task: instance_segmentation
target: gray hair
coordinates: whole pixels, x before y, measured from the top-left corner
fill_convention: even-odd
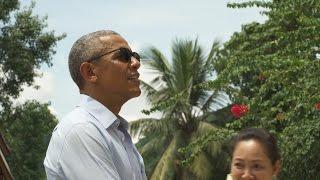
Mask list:
[[[78,39],[73,45],[71,49],[69,54],[69,58],[68,62],[70,74],[73,80],[81,90],[83,87],[83,79],[80,73],[80,65],[84,62],[88,60],[92,59],[98,56],[104,52],[106,48],[108,48],[105,43],[104,43],[98,38],[105,36],[115,35],[119,35],[119,34],[113,31],[109,30],[100,30],[102,31],[98,31],[91,33],[87,34]]]

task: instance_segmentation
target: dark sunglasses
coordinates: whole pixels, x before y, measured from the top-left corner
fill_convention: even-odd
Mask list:
[[[125,62],[130,62],[132,56],[140,62],[140,55],[138,53],[134,52],[133,52],[127,48],[121,47],[122,48],[118,48],[114,50],[110,51],[98,56],[93,58],[87,61],[89,62],[94,61],[106,55],[111,53],[116,52],[114,56],[119,59],[124,61]]]

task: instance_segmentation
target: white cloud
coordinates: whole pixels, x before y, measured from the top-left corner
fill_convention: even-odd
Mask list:
[[[37,70],[37,73],[41,75],[41,76],[35,78],[35,80],[34,85],[39,86],[39,89],[36,89],[32,86],[23,86],[23,90],[18,98],[14,100],[13,101],[15,105],[19,105],[29,100],[36,100],[42,103],[46,103],[51,102],[54,90],[54,78],[52,73],[48,72]],[[51,105],[49,105],[48,108],[51,113],[57,117],[58,113],[56,109]]]
[[[39,73],[43,75],[35,78],[35,83],[33,84],[39,86],[39,89],[35,89],[34,87],[26,86],[23,87],[24,90],[23,91],[20,95],[18,99],[15,101],[18,103],[23,103],[28,100],[36,100],[42,103],[46,103],[51,101],[49,100],[53,98],[52,97],[54,89],[54,79],[53,75],[49,72],[41,72],[39,69],[38,72]]]
[[[56,116],[58,115],[58,113],[55,108],[54,108],[51,104],[48,108],[51,113],[52,114]]]

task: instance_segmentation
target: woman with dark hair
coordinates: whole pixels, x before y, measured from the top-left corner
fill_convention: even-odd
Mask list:
[[[232,139],[232,142],[230,147],[232,159],[231,162],[231,178],[229,175],[228,179],[237,180],[270,180],[274,179],[278,175],[280,168],[280,155],[278,150],[277,143],[275,137],[263,129],[257,128],[249,128],[242,131]]]

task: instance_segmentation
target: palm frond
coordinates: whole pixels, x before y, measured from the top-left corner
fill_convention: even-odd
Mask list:
[[[194,58],[193,45],[192,41],[186,40],[177,40],[173,42],[172,49],[172,64],[174,76],[174,83],[175,83],[173,87],[178,91],[184,90],[189,88],[192,82],[192,72],[194,67],[191,66]]]
[[[148,118],[144,118],[146,119],[141,119],[134,121],[129,122],[129,131],[132,136],[140,138],[140,135],[145,135],[154,133],[158,132],[162,134],[170,134],[169,129],[170,131],[168,119],[162,119]]]
[[[169,145],[166,149],[164,153],[162,154],[161,158],[158,162],[150,178],[150,180],[168,180],[173,179],[174,175],[174,168],[175,170],[174,164],[175,162],[174,161],[176,158],[176,152],[178,148],[178,143],[177,136],[174,136]]]
[[[220,179],[224,178],[226,173],[225,171],[227,168],[229,163],[228,159],[228,155],[225,150],[223,144],[223,142],[211,142],[203,152],[199,154],[191,164],[189,168],[191,172],[192,172],[196,175],[198,179]],[[200,122],[199,124],[199,128],[198,129],[194,134],[191,141],[193,141],[202,136],[210,132],[213,132],[219,129],[215,126],[209,123],[204,122]]]
[[[218,52],[221,46],[221,45],[220,41],[216,40],[214,40],[213,45],[212,43],[211,49],[207,57],[207,59],[205,65],[207,67],[212,67],[214,57],[218,56],[217,55],[217,51]]]
[[[140,81],[142,90],[144,90],[147,94],[147,99],[151,100],[153,96],[154,95],[155,95],[157,91],[154,87],[142,80]]]
[[[159,137],[154,137],[151,139],[139,149],[139,151],[141,154],[142,155],[150,154],[155,155],[155,154],[151,152],[155,152],[153,151],[158,150],[162,149],[166,147],[165,145],[166,143],[167,136],[161,136]]]
[[[229,155],[224,151],[221,151],[220,153],[215,156],[213,156],[206,152],[199,154],[196,158],[191,164],[188,169],[197,177],[193,179],[209,180],[214,179],[225,179],[228,172],[228,167],[230,163],[229,159]]]
[[[199,122],[199,126],[192,139],[192,141],[209,133],[209,132],[213,132],[219,128],[209,123],[205,122]],[[206,150],[212,155],[216,155],[220,153],[221,152],[222,144],[219,142],[212,142],[208,147]]]
[[[213,171],[214,167],[212,165],[213,163],[209,161],[209,160],[205,153],[201,153],[193,162],[188,169],[198,178],[196,179],[207,180],[211,180],[213,176]]]
[[[142,56],[143,61],[151,68],[151,70],[162,72],[165,72],[170,71],[170,65],[168,61],[162,53],[157,48],[153,47],[149,47],[148,49],[143,52],[141,56]]]
[[[216,130],[218,128],[212,124],[205,122],[201,122],[200,121],[199,126],[197,130],[193,136],[193,137],[197,137],[196,138],[204,135],[208,133]]]
[[[167,148],[172,138],[171,136],[168,136],[157,133],[155,133],[140,139],[140,140],[136,145],[145,162],[145,168],[147,176],[150,177],[162,155]]]
[[[129,134],[130,132],[131,136],[136,137],[140,135],[142,130],[146,128],[147,128],[151,121],[157,121],[157,119],[151,118],[144,118],[146,119],[141,119],[134,121],[129,122]]]
[[[147,67],[155,73],[156,77],[160,77],[159,80],[160,81],[164,81],[167,85],[170,84],[171,84],[172,76],[172,69],[170,64],[163,54],[156,48],[154,47],[150,47],[142,53],[142,58],[143,63],[145,63]]]

